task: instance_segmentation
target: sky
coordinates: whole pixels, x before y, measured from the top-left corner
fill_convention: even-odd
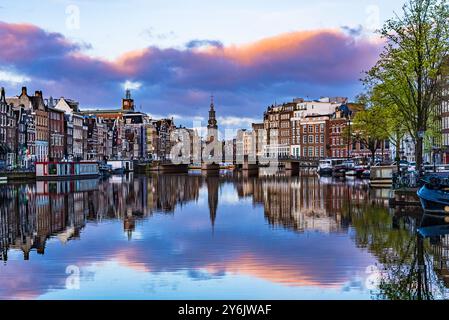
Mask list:
[[[44,96],[63,97],[79,100],[82,108],[118,108],[126,87],[131,89],[138,109],[156,117],[174,117],[176,123],[191,126],[194,120],[206,121],[211,96],[213,94],[220,126],[247,127],[253,122],[260,121],[267,106],[277,102],[286,102],[298,97],[316,99],[325,96],[345,96],[352,99],[363,89],[359,80],[376,61],[382,47],[382,42],[375,33],[385,20],[394,16],[394,12],[400,12],[403,1],[383,0],[379,1],[351,0],[330,1],[274,0],[183,1],[179,0],[74,1],[54,0],[31,1],[21,0],[8,1],[0,0],[0,84],[5,87],[8,96],[19,94],[21,86],[27,86],[31,92],[42,89]]]

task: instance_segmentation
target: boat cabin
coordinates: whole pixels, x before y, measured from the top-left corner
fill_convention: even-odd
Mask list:
[[[99,168],[98,163],[94,162],[36,162],[36,179],[61,179],[80,178],[93,177],[99,175]]]

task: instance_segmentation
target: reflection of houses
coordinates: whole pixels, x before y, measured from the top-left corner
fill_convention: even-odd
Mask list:
[[[176,205],[182,205],[191,201],[197,201],[199,196],[199,191],[202,181],[202,177],[196,176],[178,175],[174,176],[160,175],[153,175],[148,180],[148,186],[149,192],[147,196],[148,198],[148,204],[150,212],[156,211],[173,212]]]
[[[343,229],[346,225],[343,216],[344,211],[349,209],[350,205],[364,202],[367,198],[367,190],[362,187],[351,187],[343,183],[326,184],[315,177],[301,176],[297,178],[277,177],[256,178],[237,181],[236,186],[239,197],[252,196],[254,203],[263,203],[266,217],[271,225],[287,228],[302,232],[306,231],[337,232]]]
[[[234,183],[238,197],[252,197],[254,205],[263,205],[265,216],[270,225],[302,232],[306,231],[337,232],[345,228],[342,217],[350,201],[356,204],[367,197],[365,189],[336,183],[327,184],[314,177],[246,177],[239,175],[210,176],[192,175],[156,175],[135,177],[131,174],[122,176],[114,176],[100,183],[96,180],[87,180],[60,182],[41,181],[31,185],[8,185],[0,187],[0,248],[3,253],[3,259],[7,259],[7,253],[10,248],[23,250],[26,259],[32,249],[43,254],[48,237],[55,237],[64,242],[77,237],[87,221],[118,220],[123,221],[123,228],[130,238],[140,220],[156,213],[174,213],[177,207],[199,199],[200,190],[204,185],[207,189],[207,202],[211,224],[215,225],[219,203],[219,190],[222,183]]]
[[[431,240],[430,245],[430,251],[433,257],[433,268],[438,276],[443,281],[446,288],[449,288],[449,235],[444,235]]]
[[[8,249],[17,249],[23,251],[24,258],[28,260],[30,251],[34,249],[39,253],[44,254],[46,241],[49,237],[56,236],[63,242],[78,235],[79,230],[85,225],[85,202],[80,205],[79,200],[86,197],[92,190],[98,187],[98,180],[85,180],[83,181],[51,182],[39,182],[34,185],[23,185],[19,186],[9,185],[0,189],[1,202],[0,207],[0,248],[2,252],[2,260],[6,260]]]

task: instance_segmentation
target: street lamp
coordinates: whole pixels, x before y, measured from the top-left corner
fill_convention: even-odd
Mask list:
[[[432,147],[432,151],[433,155],[432,153],[433,169],[434,173],[436,173],[436,154],[440,152],[440,148],[436,146],[434,146]]]
[[[423,158],[423,152],[422,147],[423,149],[423,145],[422,141],[421,142],[421,150],[415,150],[415,154],[416,152],[420,152],[418,153],[421,154],[421,163],[419,164],[419,168],[417,168],[419,173],[420,178],[421,177],[423,172],[423,162],[422,164]],[[418,131],[417,134],[418,140],[424,140],[423,139],[425,134],[425,131]]]

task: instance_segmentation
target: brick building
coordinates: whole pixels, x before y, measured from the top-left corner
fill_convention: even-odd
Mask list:
[[[49,155],[49,125],[48,112],[43,98],[42,91],[35,91],[34,97],[27,94],[27,87],[23,87],[20,95],[5,100],[16,108],[22,106],[26,109],[32,111],[32,117],[34,118],[35,136],[35,155],[34,159],[37,161],[48,161]]]
[[[329,156],[328,140],[329,134],[329,125],[330,115],[308,115],[300,121],[298,126],[295,127],[296,131],[296,142],[299,143],[299,153],[297,150],[295,154],[296,155],[300,154],[300,156],[308,158],[325,158]],[[301,132],[299,136],[297,135],[298,131]]]
[[[49,157],[50,161],[58,161],[62,160],[65,156],[65,116],[63,111],[50,107],[47,108],[48,114],[49,152]]]
[[[6,101],[5,93],[4,88],[1,88],[0,99],[0,168],[15,165],[16,156],[16,125],[15,116],[13,110],[13,106]]]
[[[291,118],[293,117],[293,113],[296,107],[294,103],[287,103],[282,105],[274,106],[269,107],[264,114],[264,125],[266,132],[266,143],[265,154],[271,157],[288,157],[290,154],[290,148],[292,136],[291,125]]]

